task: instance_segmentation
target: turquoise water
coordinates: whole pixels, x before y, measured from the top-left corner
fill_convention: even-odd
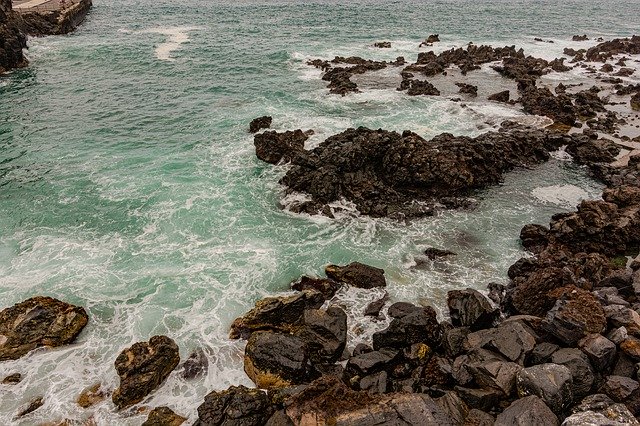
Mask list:
[[[122,348],[156,334],[167,334],[180,345],[182,359],[199,346],[209,355],[209,374],[201,380],[186,382],[175,373],[143,405],[167,405],[194,421],[195,409],[207,392],[234,384],[251,385],[242,370],[243,343],[226,339],[229,324],[260,298],[286,290],[290,282],[302,274],[320,274],[326,263],[366,262],[386,269],[392,298],[434,304],[439,310],[448,289],[471,286],[482,290],[490,280],[504,282],[506,268],[523,254],[516,239],[521,225],[532,222],[547,223],[552,213],[571,208],[581,198],[597,197],[601,188],[561,154],[544,166],[508,174],[503,185],[478,194],[479,208],[470,212],[450,212],[408,224],[359,217],[355,212],[333,220],[291,214],[279,207],[283,189],[276,183],[285,170],[256,160],[251,137],[246,130],[252,117],[272,114],[275,129],[314,128],[309,147],[346,128],[361,125],[397,130],[411,129],[428,138],[443,131],[474,135],[505,118],[521,116],[517,110],[476,101],[466,108],[442,98],[410,98],[392,89],[377,87],[386,75],[363,80],[366,92],[344,98],[329,96],[317,72],[303,64],[308,58],[356,55],[385,60],[403,55],[414,61],[421,39],[438,32],[443,42],[436,49],[476,42],[523,45],[527,52],[550,58],[560,55],[572,34],[626,36],[639,29],[629,16],[640,16],[639,2],[456,1],[452,2],[236,2],[97,1],[85,24],[73,35],[29,40],[31,65],[0,80],[0,308],[41,293],[87,307],[91,321],[75,345],[50,351],[37,351],[20,360],[0,363],[0,377],[18,371],[26,377],[21,384],[0,390],[0,424],[10,424],[17,408],[36,396],[45,396],[45,405],[21,424],[92,417],[99,424],[140,424],[146,416],[115,412],[109,400],[85,411],[73,402],[84,387],[100,381],[108,391],[118,386],[113,361]],[[346,290],[339,300],[350,312],[351,338],[363,340],[383,324],[355,318],[364,305],[381,294]],[[453,261],[413,269],[419,251],[431,245],[459,252]],[[486,68],[471,77],[493,90]],[[394,47],[386,52],[369,46],[378,41],[390,40]],[[535,36],[556,40],[554,44],[533,42]]]

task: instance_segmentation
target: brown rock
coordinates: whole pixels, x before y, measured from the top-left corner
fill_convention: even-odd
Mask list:
[[[83,408],[87,408],[99,402],[100,402],[106,398],[106,394],[101,388],[101,384],[102,383],[98,382],[84,389],[79,396],[76,402]]]
[[[187,418],[175,414],[172,410],[165,406],[154,408],[151,412],[150,412],[146,421],[141,426],[179,426],[183,424],[187,419]]]

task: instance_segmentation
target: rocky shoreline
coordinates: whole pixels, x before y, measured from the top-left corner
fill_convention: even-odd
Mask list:
[[[22,27],[23,23],[19,15],[12,10],[11,0],[0,0],[0,75],[12,69],[21,68],[27,66],[27,61],[23,53],[23,49],[27,47],[25,34],[23,32]]]
[[[257,157],[271,164],[291,163],[281,182],[291,191],[306,193],[311,199],[292,207],[293,211],[330,216],[336,214],[335,200],[352,201],[363,215],[406,219],[430,215],[442,208],[472,208],[475,191],[500,183],[505,173],[517,167],[532,167],[549,159],[550,153],[562,148],[606,186],[601,200],[582,201],[574,212],[555,214],[548,225],[530,224],[523,227],[518,238],[529,253],[507,269],[508,285],[488,283],[487,295],[469,288],[447,293],[448,318],[439,318],[432,306],[390,301],[386,296],[369,304],[361,315],[388,319],[388,327],[373,334],[370,343],[354,345],[348,338],[348,318],[336,294],[342,287],[355,287],[367,291],[388,286],[384,270],[357,262],[325,267],[325,277],[300,277],[287,295],[264,298],[230,326],[230,339],[245,339],[244,370],[257,387],[234,386],[207,394],[197,411],[199,417],[188,419],[164,406],[150,410],[145,425],[180,425],[188,420],[196,425],[527,425],[640,424],[640,194],[640,153],[630,153],[620,163],[620,147],[593,129],[603,124],[597,89],[565,95],[535,86],[541,63],[510,48],[471,47],[418,63],[427,71],[444,61],[471,72],[484,58],[503,61],[501,73],[517,80],[523,108],[532,112],[552,111],[555,124],[548,129],[538,129],[511,122],[474,138],[442,134],[428,141],[411,131],[398,132],[357,128],[330,137],[313,150],[303,148],[312,131],[261,132],[254,139]],[[77,404],[86,409],[110,397],[115,412],[133,412],[176,370],[186,380],[199,380],[208,370],[207,356],[198,350],[181,362],[178,345],[168,336],[156,336],[123,349],[113,362],[120,386],[112,390],[99,381],[78,395]],[[90,319],[83,308],[40,295],[0,311],[0,362],[9,363],[31,351],[72,344]],[[603,43],[582,53],[587,59],[609,60],[615,52],[629,52],[640,40],[635,38]],[[350,76],[382,66],[402,66],[400,59],[390,65],[342,58],[338,63],[355,63],[353,70],[335,72],[333,87],[349,87]],[[44,404],[44,394],[16,413],[16,419],[27,419]],[[562,133],[593,112],[597,118],[586,132]],[[271,128],[272,118],[262,116],[250,124],[251,133]],[[3,387],[19,383],[22,375],[17,371],[0,378]],[[453,254],[444,248],[431,248],[424,254],[432,259]],[[632,99],[638,91],[625,85],[619,89]],[[461,83],[460,89],[471,97],[475,91]],[[418,90],[419,83],[408,83],[407,91]],[[69,425],[75,422],[63,420],[51,424]],[[317,64],[331,71],[335,65]],[[437,43],[435,35],[424,43]]]

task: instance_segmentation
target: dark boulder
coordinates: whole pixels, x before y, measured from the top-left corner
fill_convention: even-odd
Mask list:
[[[551,357],[560,347],[554,343],[548,342],[542,342],[537,344],[526,358],[525,365],[528,366],[543,364],[551,362]]]
[[[261,160],[271,164],[277,164],[282,161],[287,162],[291,161],[296,154],[304,150],[304,143],[308,138],[308,134],[299,129],[294,131],[288,131],[281,133],[274,131],[268,131],[254,135],[254,143],[257,157]]]
[[[88,322],[88,316],[84,308],[72,305],[53,298],[37,296],[0,311],[0,361],[17,359],[34,349],[41,347],[58,347],[73,342]]]
[[[384,348],[382,349],[373,351],[354,356],[349,359],[345,368],[346,373],[351,377],[356,376],[363,377],[383,370],[398,362],[399,351],[388,348]]]
[[[589,40],[589,39],[586,34],[584,35],[575,35],[572,37],[572,41],[585,41]]]
[[[27,38],[23,28],[24,26],[22,20],[18,14],[12,10],[12,4],[11,0],[0,0],[0,75],[12,69],[25,67],[28,63],[23,53],[23,49],[27,47]]]
[[[461,398],[469,407],[473,407],[485,411],[490,411],[500,403],[504,398],[504,394],[499,390],[491,388],[483,388],[479,389],[475,388],[469,388],[456,385],[455,390]]]
[[[595,376],[594,371],[586,355],[578,349],[574,348],[562,348],[552,354],[551,359],[551,363],[566,366],[569,370],[572,377],[572,393],[574,398],[581,398],[589,394],[595,381]]]
[[[537,426],[541,425],[550,426],[558,426],[559,422],[557,417],[541,398],[535,395],[531,395],[515,401],[506,409],[500,414],[496,418],[495,426]]]
[[[3,378],[1,382],[0,383],[6,385],[11,384],[15,384],[20,383],[22,379],[22,375],[19,373],[13,373]]]
[[[575,109],[571,100],[567,95],[561,94],[556,96],[547,88],[538,88],[533,85],[529,85],[521,93],[520,103],[522,103],[524,111],[530,114],[550,117],[556,124],[572,127],[576,121],[576,116]]]
[[[374,43],[374,47],[381,48],[391,48],[391,42],[385,41],[387,42],[378,42]]]
[[[202,349],[198,348],[190,354],[186,361],[182,364],[182,376],[187,380],[191,380],[202,376],[207,374],[208,366],[208,359],[206,355]]]
[[[507,396],[512,394],[515,390],[516,374],[523,368],[516,363],[494,360],[469,364],[469,370],[475,381],[480,387],[497,389],[503,392]]]
[[[462,93],[468,94],[473,97],[476,97],[478,88],[477,86],[465,83],[461,83],[457,82],[454,84],[459,87],[459,92]]]
[[[425,80],[409,79],[403,79],[400,86],[397,90],[407,90],[407,94],[410,96],[417,96],[421,95],[434,96],[439,96],[440,92],[434,85],[429,82]]]
[[[115,367],[120,379],[120,386],[113,392],[112,399],[118,409],[126,408],[139,402],[158,387],[178,364],[180,359],[178,347],[173,340],[166,336],[154,336],[147,342],[139,342],[123,350],[115,360]]]
[[[435,260],[441,258],[446,258],[448,257],[457,255],[458,254],[454,252],[449,250],[445,250],[431,247],[424,250],[424,254],[431,260]]]
[[[509,89],[504,91],[498,92],[493,94],[488,97],[488,100],[499,102],[503,102],[504,103],[509,102],[510,97],[510,93]]]
[[[214,391],[205,396],[204,401],[197,409],[198,414],[198,418],[193,426],[229,426],[233,425],[252,426],[263,426],[271,416],[274,410],[267,397],[267,394],[258,389],[249,389],[243,386],[232,386],[224,391]]]
[[[469,412],[465,420],[462,424],[464,426],[494,426],[496,419],[491,415],[483,411],[473,408]]]
[[[428,307],[416,310],[400,318],[394,318],[386,329],[373,334],[373,348],[377,350],[384,347],[399,348],[411,345],[415,343],[424,343],[432,347],[440,346],[442,330],[437,320],[437,316],[433,308]]]
[[[255,303],[255,307],[242,317],[237,318],[231,325],[230,338],[234,339],[241,338],[248,338],[251,333],[260,330],[264,330],[292,332],[298,329],[302,324],[305,309],[317,309],[323,304],[324,298],[322,294],[316,291],[310,290],[298,293],[292,296],[274,297],[265,298]]]
[[[357,262],[353,262],[345,266],[329,265],[325,268],[325,272],[329,278],[345,283],[354,287],[368,289],[378,287],[386,287],[386,281],[384,275],[384,270]]]
[[[338,360],[344,351],[346,345],[347,335],[347,317],[344,311],[340,308],[336,306],[331,306],[326,311],[314,309],[305,310],[303,319],[304,325],[294,334],[305,342],[309,355],[310,360],[314,363],[321,364],[325,363],[332,364]]]
[[[447,303],[449,310],[451,321],[454,326],[469,326],[472,330],[476,330],[490,327],[499,317],[500,313],[499,308],[494,308],[488,300],[482,294],[475,290],[469,288],[465,290],[457,290],[449,291],[447,295]]]
[[[298,291],[313,290],[320,292],[325,299],[329,299],[335,295],[342,285],[334,280],[322,278],[315,278],[306,276],[302,276],[299,280],[291,284],[291,288]]]
[[[390,317],[395,318],[401,318],[409,314],[422,309],[424,309],[420,307],[407,302],[396,302],[389,307],[387,312]]]
[[[548,245],[548,235],[549,229],[543,225],[533,224],[528,224],[523,227],[520,232],[520,238],[522,245],[525,249],[534,253],[538,253]]]
[[[571,415],[564,420],[563,426],[578,426],[591,425],[596,426],[629,425],[638,425],[640,424],[629,410],[622,404],[616,403],[604,394],[595,394],[585,397],[579,405],[575,406],[572,410],[574,414]]]
[[[561,365],[551,364],[542,364],[522,369],[516,376],[516,384],[519,396],[523,396],[534,395],[540,397],[549,407],[553,412],[557,414],[561,413],[570,406],[573,401],[572,386],[573,386],[571,372],[567,367]]]
[[[603,372],[609,371],[615,362],[616,350],[616,345],[610,340],[599,334],[591,334],[579,341],[578,345],[581,350],[586,354],[593,365],[598,371]]]
[[[150,412],[146,421],[142,423],[142,426],[179,426],[183,424],[187,419],[174,413],[171,409],[165,406],[155,408]]]
[[[472,350],[481,348],[491,350],[500,354],[508,360],[523,365],[525,360],[535,347],[537,339],[536,333],[529,327],[515,321],[510,321],[501,323],[498,327],[479,331],[468,335],[464,344],[465,350]]]
[[[262,129],[266,129],[270,127],[272,123],[272,117],[268,116],[264,116],[257,118],[253,119],[250,123],[249,129],[250,133],[255,133]]]
[[[364,315],[367,316],[378,317],[380,314],[380,312],[388,300],[390,296],[385,292],[384,296],[379,299],[373,301],[368,304],[364,311]]]
[[[37,397],[32,400],[17,413],[14,420],[16,420],[29,414],[37,410],[44,405],[44,401],[43,397]]]
[[[635,391],[640,387],[640,384],[635,380],[628,377],[618,376],[609,376],[600,390],[605,394],[617,402],[621,402],[625,400]]]
[[[452,420],[454,424],[462,425],[469,412],[469,408],[465,402],[453,391],[447,391],[443,396],[436,399],[436,402],[448,416]]]
[[[313,370],[310,363],[307,345],[302,339],[293,335],[263,331],[259,331],[252,334],[248,341],[245,349],[244,364],[244,370],[252,381],[260,388],[264,389],[281,388],[310,381],[313,377]]]

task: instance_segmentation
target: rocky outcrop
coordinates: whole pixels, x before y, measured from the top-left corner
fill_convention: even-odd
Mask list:
[[[88,316],[84,308],[72,305],[53,298],[38,296],[17,304],[0,312],[0,361],[16,359],[39,347],[52,347],[61,346],[73,342],[88,322]]]
[[[120,386],[113,392],[112,399],[118,409],[126,408],[137,403],[161,385],[166,378],[178,364],[180,359],[178,347],[173,340],[165,336],[154,336],[147,342],[139,342],[122,351],[116,359],[114,364],[120,380]]]
[[[146,421],[141,426],[179,426],[183,424],[187,419],[174,413],[170,408],[164,406],[155,408],[150,412]]]
[[[329,265],[325,268],[325,272],[329,278],[339,282],[342,282],[355,287],[367,289],[386,286],[386,281],[384,275],[384,270],[357,262],[354,262],[345,266]]]
[[[255,135],[254,140],[254,145],[256,149],[256,154],[259,159],[268,163],[277,164],[282,161],[287,162],[291,161],[297,153],[303,151],[304,147],[304,143],[308,138],[308,133],[298,129],[294,131],[287,131],[283,133],[279,133],[275,131],[268,131]]]
[[[61,35],[69,33],[73,31],[83,22],[92,6],[92,0],[72,0],[59,5],[57,9],[43,11],[26,9],[20,13],[23,20],[23,29],[31,36]]]
[[[263,116],[254,119],[250,122],[249,129],[250,133],[255,133],[262,129],[266,129],[271,127],[272,121],[272,117],[270,116]]]
[[[209,426],[232,425],[261,426],[265,424],[273,412],[273,408],[266,395],[263,391],[256,389],[249,389],[243,386],[233,386],[224,391],[214,391],[205,396],[204,401],[197,409],[198,414],[198,418],[193,426]]]
[[[22,22],[19,16],[12,9],[12,4],[11,0],[0,0],[0,75],[12,69],[27,66],[27,61],[23,54],[23,49],[27,47],[26,42],[26,37],[21,30]]]

